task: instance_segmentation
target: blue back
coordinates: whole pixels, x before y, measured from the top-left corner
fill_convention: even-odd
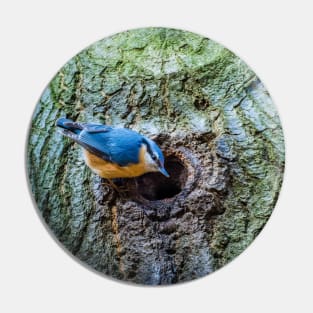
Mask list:
[[[149,153],[153,156],[156,152],[160,164],[163,168],[164,162],[164,157],[158,145],[153,141],[132,130],[124,128],[116,128],[102,124],[90,123],[85,123],[75,122],[69,119],[61,117],[56,121],[56,125],[66,131],[62,131],[63,135],[67,136],[95,155],[107,161],[123,166],[130,164],[137,164],[139,161],[139,154],[141,146],[145,144]]]
[[[125,128],[115,128],[108,126],[101,125],[86,124],[83,130],[78,134],[78,140],[86,149],[104,159],[111,162],[116,163],[121,166],[125,166],[131,163],[135,164],[139,162],[139,154],[140,148],[143,143],[143,136],[136,132]]]

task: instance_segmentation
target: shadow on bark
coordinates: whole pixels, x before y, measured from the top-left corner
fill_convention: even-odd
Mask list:
[[[84,50],[67,63],[57,74],[42,95],[34,113],[28,141],[27,166],[31,189],[42,216],[59,241],[75,256],[98,271],[119,279],[142,284],[156,285],[177,283],[201,277],[225,265],[244,250],[260,232],[268,219],[275,204],[282,181],[284,166],[284,142],[278,114],[265,88],[249,67],[229,51],[213,41],[194,34],[177,30],[160,28],[146,28],[122,33],[100,41]],[[56,119],[62,115],[80,121],[92,121],[132,128],[155,140],[164,152],[170,179],[155,173],[132,179],[125,179],[118,182],[122,193],[117,193],[109,187],[106,181],[91,173],[85,165],[79,147],[60,135],[54,125]]]

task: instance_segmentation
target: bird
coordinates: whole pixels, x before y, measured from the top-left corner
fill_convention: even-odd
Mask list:
[[[152,140],[133,130],[127,128],[115,127],[98,123],[90,123],[76,122],[68,118],[61,117],[56,121],[56,125],[62,134],[71,139],[83,148],[84,159],[87,166],[95,173],[101,177],[107,179],[111,184],[114,179],[132,178],[137,177],[150,172],[159,172],[168,177],[170,176],[164,166],[164,157],[162,152],[158,145]]]

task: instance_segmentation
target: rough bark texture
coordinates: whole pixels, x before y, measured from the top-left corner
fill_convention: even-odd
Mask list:
[[[44,219],[60,242],[77,257],[99,271],[119,279],[145,284],[168,284],[190,280],[207,274],[223,266],[243,251],[259,233],[268,219],[275,204],[282,181],[284,164],[284,142],[278,115],[265,88],[250,68],[231,52],[213,41],[191,33],[171,29],[149,28],[121,33],[98,42],[84,50],[67,63],[57,74],[44,92],[34,112],[29,138],[28,155],[28,170],[32,192]],[[79,147],[56,131],[55,120],[63,115],[78,121],[94,121],[131,128],[155,139],[166,155],[166,166],[172,177],[168,181],[157,174],[150,174],[140,178],[121,181],[124,192],[119,194],[110,188],[104,180],[94,174],[86,167]]]

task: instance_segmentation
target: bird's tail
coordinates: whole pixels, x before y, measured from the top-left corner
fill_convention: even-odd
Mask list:
[[[72,121],[72,120],[64,118],[59,118],[56,122],[56,126],[60,127],[61,128],[69,131],[73,133],[78,134],[83,130],[83,126],[81,123]]]

